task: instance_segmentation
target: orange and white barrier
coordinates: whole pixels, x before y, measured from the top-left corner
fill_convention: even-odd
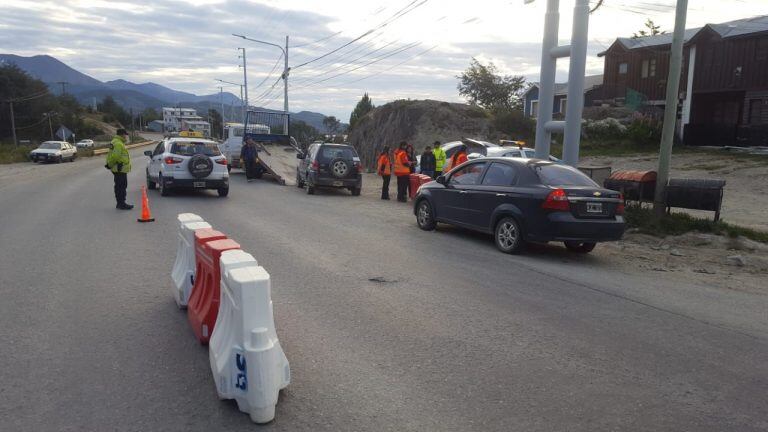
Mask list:
[[[177,216],[177,220],[179,224],[176,259],[171,273],[172,283],[172,291],[174,299],[179,308],[186,308],[194,281],[195,269],[195,263],[194,234],[197,229],[210,229],[211,225],[205,222],[200,216],[190,213],[182,213]]]

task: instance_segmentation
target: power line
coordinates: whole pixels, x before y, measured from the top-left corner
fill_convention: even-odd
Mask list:
[[[383,70],[361,78],[342,83],[339,85],[346,85],[358,82],[376,76],[380,75],[393,69],[404,64],[421,56],[433,50],[438,47],[438,45],[434,45],[427,49],[422,51],[411,57],[388,68]]]
[[[339,47],[320,56],[308,61],[292,67],[293,70],[319,60],[328,56],[368,36],[377,30],[386,26],[409,13],[419,7],[428,2],[430,0],[413,0],[407,5],[394,14],[394,15],[377,26],[368,30],[359,36],[344,44]]]
[[[339,31],[330,35],[311,42],[306,43],[298,45],[293,45],[289,47],[291,48],[300,48],[316,44],[330,39],[343,33],[343,31]]]
[[[297,84],[302,84],[313,80],[341,69],[352,64],[354,64],[360,60],[365,58],[394,44],[399,41],[391,41],[380,47],[376,49],[366,53],[348,62],[347,62],[328,70],[313,77],[306,78],[302,80],[298,80],[293,83]]]
[[[257,85],[252,89],[254,90],[258,88],[266,82],[274,73],[281,60],[283,59],[283,54],[281,53],[271,70],[265,78]]]

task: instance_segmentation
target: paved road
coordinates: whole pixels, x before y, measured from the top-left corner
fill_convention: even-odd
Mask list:
[[[111,194],[111,178],[97,158],[70,164],[0,168],[0,431],[106,431],[361,430],[465,431],[644,430],[739,431],[768,430],[768,304],[764,297],[684,284],[669,285],[656,275],[637,277],[609,268],[597,257],[572,256],[559,247],[534,248],[527,256],[513,257],[497,253],[488,238],[447,227],[433,233],[418,231],[407,207],[365,196],[356,199],[340,192],[309,196],[296,189],[234,177],[230,197],[221,199],[212,194],[187,194],[166,198],[150,193],[155,224],[137,224],[138,212],[117,212]],[[275,423],[258,428],[230,402],[217,401],[205,347],[198,345],[170,294],[170,274],[175,252],[175,214],[193,211],[236,239],[271,272],[278,335],[292,366],[293,382],[281,396]],[[137,148],[128,193],[136,203],[145,163]]]

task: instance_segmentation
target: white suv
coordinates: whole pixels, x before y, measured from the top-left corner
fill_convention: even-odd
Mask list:
[[[168,196],[172,189],[190,188],[195,189],[216,189],[221,197],[227,196],[229,191],[229,177],[226,158],[222,155],[215,141],[201,138],[189,137],[170,137],[160,142],[154,150],[143,152],[151,159],[146,171],[147,189],[153,189],[158,188],[162,196]]]

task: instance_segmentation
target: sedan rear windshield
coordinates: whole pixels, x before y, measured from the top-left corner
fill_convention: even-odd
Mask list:
[[[204,142],[185,142],[177,141],[172,144],[171,153],[183,156],[192,156],[198,154],[202,154],[208,156],[217,156],[221,154],[217,144]]]
[[[52,142],[45,142],[41,144],[39,148],[42,149],[58,149],[62,148],[60,143]]]
[[[321,159],[326,160],[331,160],[339,158],[343,159],[348,160],[358,157],[357,154],[353,148],[344,146],[323,146],[321,150]]]
[[[583,173],[571,167],[557,164],[541,164],[531,166],[543,185],[552,186],[581,186],[598,187],[595,182]]]

